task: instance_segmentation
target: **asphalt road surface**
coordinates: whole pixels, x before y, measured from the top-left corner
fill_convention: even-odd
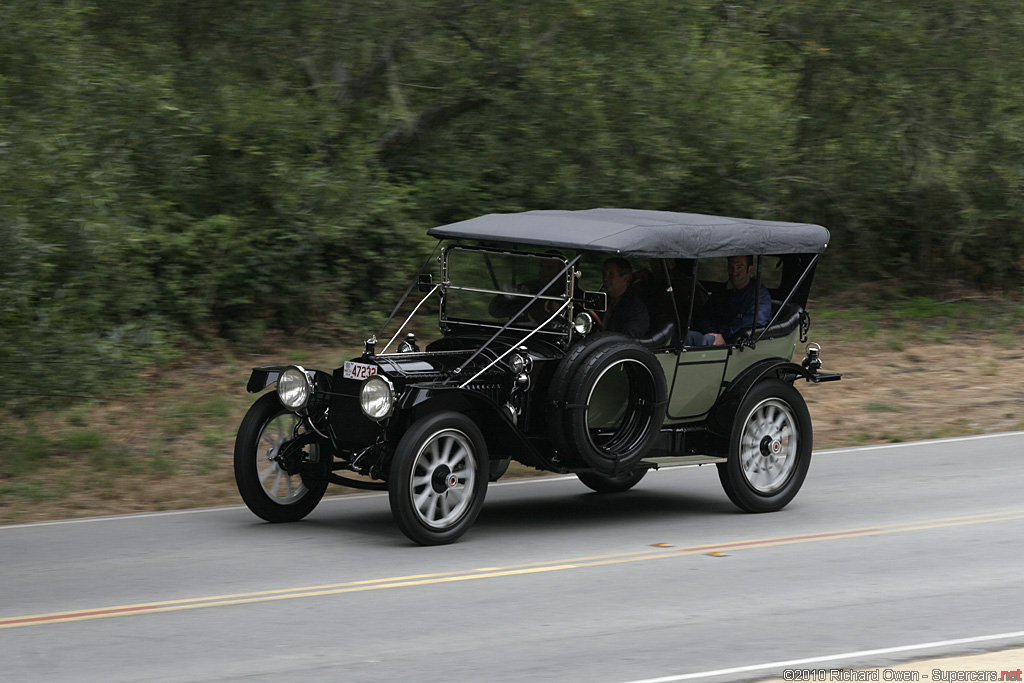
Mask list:
[[[1024,433],[816,453],[804,488],[785,511],[764,515],[741,514],[727,501],[713,466],[652,472],[629,493],[601,496],[568,476],[492,484],[477,524],[455,545],[425,548],[411,544],[392,524],[386,495],[373,493],[326,499],[306,521],[291,525],[268,525],[240,507],[0,527],[0,676],[8,681],[603,681],[750,680],[783,675],[786,669],[874,666],[920,657],[1001,649],[1024,645]]]

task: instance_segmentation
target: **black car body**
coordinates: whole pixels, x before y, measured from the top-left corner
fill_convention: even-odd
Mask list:
[[[811,344],[802,364],[791,362],[798,343],[806,341],[809,324],[806,303],[817,260],[828,244],[828,231],[820,226],[664,212],[600,209],[495,214],[429,230],[441,240],[437,272],[420,272],[417,281],[423,297],[386,344],[368,338],[364,353],[330,372],[289,365],[254,368],[247,389],[254,394],[276,384],[278,389],[259,398],[242,422],[235,448],[235,477],[244,501],[257,515],[271,522],[297,521],[314,509],[330,483],[388,491],[396,522],[409,538],[424,545],[453,542],[471,526],[481,508],[488,482],[498,479],[512,460],[545,471],[573,473],[596,492],[611,493],[631,489],[649,470],[668,465],[716,464],[726,494],[742,509],[758,513],[784,507],[801,487],[811,458],[811,417],[793,382],[799,379],[814,383],[840,379],[838,374],[820,371],[819,346]],[[725,289],[721,271],[726,258],[737,256],[756,258],[754,285],[771,293],[771,310],[718,346],[685,346],[686,335],[707,292]],[[606,307],[605,293],[596,288],[601,262],[612,255],[647,264],[633,275],[634,293],[649,309],[650,329],[639,339],[597,330],[594,324]],[[437,308],[440,337],[423,347],[405,326],[428,301]]]

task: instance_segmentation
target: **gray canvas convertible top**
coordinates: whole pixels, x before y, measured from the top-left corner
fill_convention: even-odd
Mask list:
[[[674,212],[600,208],[580,211],[546,210],[504,214],[491,214],[431,229],[427,233],[438,238],[501,242],[542,247],[593,251],[631,256],[677,258],[718,257],[749,254],[822,253],[828,245],[829,231],[820,225],[734,218]]]

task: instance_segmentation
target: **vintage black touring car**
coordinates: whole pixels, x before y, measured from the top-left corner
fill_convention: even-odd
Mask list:
[[[805,480],[812,452],[812,425],[806,404],[794,386],[796,379],[814,383],[840,379],[838,374],[822,371],[818,344],[809,344],[801,364],[792,361],[798,343],[806,342],[810,319],[805,309],[815,268],[830,236],[822,226],[655,211],[596,209],[489,215],[429,230],[439,246],[413,284],[423,296],[385,344],[369,337],[363,353],[330,372],[288,365],[253,368],[247,388],[253,394],[277,386],[257,399],[241,423],[234,451],[234,473],[243,500],[256,515],[270,522],[298,521],[315,508],[330,484],[388,491],[392,512],[401,531],[420,544],[450,543],[463,535],[478,516],[488,486],[514,461],[539,470],[575,474],[583,484],[602,494],[629,490],[650,470],[669,465],[715,463],[728,498],[749,512],[777,511],[791,501]],[[755,295],[753,322],[713,345],[687,345],[688,333],[706,306],[728,293],[727,258],[747,256]],[[649,329],[638,338],[599,329],[608,298],[601,288],[602,266],[609,257],[626,257],[632,267],[632,295],[646,306]],[[440,334],[422,348],[408,324],[421,309],[436,311]]]

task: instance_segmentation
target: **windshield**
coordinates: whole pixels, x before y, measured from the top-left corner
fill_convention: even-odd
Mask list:
[[[566,301],[569,283],[569,273],[566,269],[567,261],[558,253],[536,254],[453,246],[445,252],[443,280],[447,283],[442,294],[441,323],[469,323],[490,328],[499,328],[515,316],[510,328],[532,330],[550,318]],[[566,307],[543,331],[563,334],[568,328],[571,307]],[[531,304],[532,300],[538,293],[542,294]]]

